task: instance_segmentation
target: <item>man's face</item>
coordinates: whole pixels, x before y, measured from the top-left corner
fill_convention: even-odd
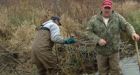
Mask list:
[[[60,21],[56,20],[54,21],[58,26],[62,26],[61,25]]]
[[[107,18],[111,16],[112,12],[112,8],[110,7],[103,7],[102,10],[103,16]]]

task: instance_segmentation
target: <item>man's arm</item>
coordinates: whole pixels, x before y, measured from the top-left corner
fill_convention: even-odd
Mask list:
[[[131,35],[135,33],[136,33],[134,28],[131,24],[126,21],[124,17],[119,14],[118,14],[120,22],[120,26],[122,31],[128,31],[126,32],[130,34],[128,35]]]
[[[134,28],[131,24],[126,21],[124,17],[122,17],[119,13],[118,15],[119,17],[121,30],[126,31],[127,31],[127,34],[128,32],[130,36],[131,34],[132,39],[136,41],[138,41],[140,38],[140,36],[137,34],[136,33]]]
[[[52,25],[50,28],[51,36],[51,40],[56,43],[63,44],[71,44],[76,43],[76,39],[72,38],[73,37],[64,39],[63,38],[60,33],[60,29],[59,26],[55,25]]]
[[[93,17],[92,17],[88,23],[88,25],[86,29],[86,34],[87,38],[92,40],[95,44],[97,44],[101,38],[97,35],[95,34],[93,30],[94,22],[96,18],[96,16],[95,16]]]
[[[60,33],[60,31],[59,27],[55,24],[51,24],[49,25],[51,26],[47,25],[45,25],[50,27],[48,27],[46,28],[49,28],[50,32],[51,39],[53,42],[63,44],[64,42],[64,40]]]
[[[50,39],[52,40],[52,41],[56,43],[64,44],[64,40],[62,36],[60,35],[56,35]]]

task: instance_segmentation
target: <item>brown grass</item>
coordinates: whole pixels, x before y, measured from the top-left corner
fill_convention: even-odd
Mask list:
[[[66,37],[67,37],[72,34],[75,30],[80,31],[84,30],[83,27],[91,17],[92,16],[96,14],[98,9],[100,5],[101,0],[8,0],[10,1],[6,0],[7,1],[2,0],[3,2],[3,3],[0,7],[1,7],[0,12],[0,41],[1,45],[8,49],[9,50],[16,51],[16,52],[28,54],[28,58],[30,58],[31,44],[35,34],[35,28],[41,24],[43,22],[47,20],[53,15],[57,15],[61,16],[62,20],[61,19],[63,26],[61,27],[62,31],[62,34]],[[131,1],[127,1],[129,2],[122,3],[122,5],[117,3],[114,3],[115,9],[117,10],[124,15],[130,12],[140,10],[139,7],[139,3]],[[30,60],[25,57],[24,61],[25,60],[28,60],[28,62],[25,62],[26,66],[29,65],[31,70],[31,64]],[[24,54],[20,54],[23,55],[24,57]]]

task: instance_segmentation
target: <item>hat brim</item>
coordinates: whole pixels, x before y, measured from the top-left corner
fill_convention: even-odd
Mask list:
[[[103,8],[110,7],[108,8],[112,8],[112,6],[110,5],[103,5]]]

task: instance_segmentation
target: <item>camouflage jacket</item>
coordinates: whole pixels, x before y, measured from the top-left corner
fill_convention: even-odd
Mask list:
[[[135,31],[132,25],[127,22],[121,15],[115,12],[113,12],[110,18],[107,27],[103,21],[103,18],[101,14],[99,14],[91,18],[90,22],[89,20],[87,31],[88,29],[88,38],[92,39],[93,40],[97,43],[95,49],[98,54],[105,55],[110,55],[116,52],[118,52],[120,46],[121,38],[120,40],[120,35],[121,31],[125,31],[131,35],[134,33],[135,33]],[[101,39],[105,39],[107,41],[107,45],[103,46],[99,46],[98,43],[98,41]]]

